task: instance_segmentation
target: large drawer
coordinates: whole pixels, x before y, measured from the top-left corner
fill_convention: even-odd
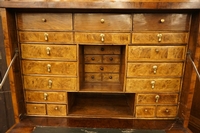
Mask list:
[[[52,116],[66,116],[67,112],[67,108],[66,105],[62,105],[52,104],[47,104],[47,115]]]
[[[133,30],[136,31],[142,31],[140,30],[147,31],[161,31],[165,30],[178,31],[187,31],[189,30],[190,18],[190,14],[169,14],[147,13],[141,13],[137,14],[133,14]]]
[[[115,72],[119,72],[120,68],[120,65],[105,65],[101,64],[103,65],[89,64],[85,64],[85,72],[108,72],[112,73]]]
[[[67,101],[67,96],[66,92],[51,92],[35,91],[27,91],[26,90],[25,95],[26,102],[49,102],[62,103],[66,103]]]
[[[96,31],[103,30],[110,30],[114,31],[118,30],[122,31],[123,30],[129,31],[132,30],[132,24],[131,15],[125,14],[90,14],[86,13],[84,14],[75,14],[74,17],[74,29],[77,30],[98,30]]]
[[[136,106],[136,110],[135,113],[136,111],[135,116],[137,118],[151,118],[155,117],[156,107],[154,106]]]
[[[157,106],[156,115],[158,117],[176,117],[177,113],[177,106]]]
[[[48,61],[34,61],[26,60],[22,60],[22,70],[23,74],[37,74],[56,75],[74,76],[78,75],[77,74],[77,63],[75,62],[64,62]]]
[[[67,30],[72,30],[72,14],[68,13],[18,13],[17,16],[17,21],[19,30],[50,30],[62,30],[60,31]]]
[[[180,88],[181,80],[180,78],[160,78],[156,79],[158,78],[152,79],[146,79],[130,78],[132,79],[127,79],[126,84],[126,92],[179,92]]]
[[[44,104],[31,104],[27,103],[26,106],[26,111],[28,115],[46,115],[46,105]]]
[[[23,59],[50,59],[63,60],[76,61],[77,59],[77,46],[75,45],[52,45],[34,44],[21,44],[21,54]]]
[[[127,77],[131,77],[144,76],[156,76],[154,77],[161,76],[169,76],[167,77],[172,76],[181,77],[182,75],[183,67],[183,63],[128,63],[127,72]]]
[[[31,76],[23,76],[23,79],[24,89],[31,90],[63,90],[74,91],[76,90],[77,80],[76,78],[72,78],[58,77],[47,77]]]
[[[128,49],[128,61],[147,60],[145,61],[153,60],[157,60],[155,61],[162,60],[184,60],[185,58],[185,46],[129,46]]]
[[[49,42],[60,43],[69,44],[73,43],[73,36],[72,32],[19,32],[19,36],[20,42]]]

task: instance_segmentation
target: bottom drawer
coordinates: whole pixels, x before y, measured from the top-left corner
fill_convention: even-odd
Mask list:
[[[136,118],[150,118],[155,117],[155,109],[156,111],[155,106],[136,106],[136,114],[135,112]]]
[[[47,104],[47,115],[52,116],[66,116],[67,112],[66,105],[62,105],[52,104]]]
[[[159,117],[176,117],[177,113],[177,106],[157,106],[156,116]]]
[[[46,115],[46,109],[45,104],[26,104],[27,114],[30,115]]]

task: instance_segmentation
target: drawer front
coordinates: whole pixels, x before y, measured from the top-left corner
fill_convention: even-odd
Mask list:
[[[102,76],[102,80],[105,82],[119,82],[119,74],[105,73],[103,73]]]
[[[120,55],[104,55],[103,58],[103,63],[120,63]]]
[[[22,58],[27,59],[50,59],[63,60],[76,61],[77,59],[77,46],[75,45],[53,45],[31,44],[21,44],[21,48]]]
[[[76,78],[72,78],[56,77],[45,77],[29,76],[24,76],[23,79],[24,88],[28,90],[63,90],[74,91],[76,90],[77,80]]]
[[[73,43],[73,36],[72,32],[19,32],[19,36],[20,42],[49,42],[62,43],[69,44]]]
[[[120,65],[97,65],[93,64],[95,65],[91,64],[85,64],[85,72],[112,72],[110,73],[115,72],[119,72],[120,68]]]
[[[121,46],[84,46],[84,54],[89,54],[100,55],[104,55],[106,54],[111,55],[109,54],[113,55],[117,54],[121,54],[120,47]]]
[[[178,100],[178,94],[137,94],[136,103],[139,104],[177,104]]]
[[[46,108],[45,104],[26,104],[26,110],[28,115],[46,115]]]
[[[51,104],[47,104],[47,115],[52,116],[66,116],[67,112],[66,105],[61,105]]]
[[[100,43],[101,44],[117,44],[121,45],[130,44],[130,33],[95,33],[79,32],[75,32],[75,43],[83,43],[96,44]]]
[[[66,13],[18,13],[17,16],[18,28],[21,30],[63,30],[72,30],[72,14]]]
[[[126,86],[126,92],[179,92],[181,81],[181,79],[180,78],[168,79],[170,78],[156,79],[138,79],[135,78],[131,79],[127,79]]]
[[[77,63],[75,62],[61,62],[45,61],[34,61],[22,60],[22,64],[23,74],[40,74],[53,75],[51,74],[59,75],[76,76],[77,74]]]
[[[75,14],[74,17],[74,29],[77,30],[98,30],[96,31],[103,30],[128,30],[128,31],[132,30],[132,24],[131,15],[125,14],[90,14],[86,13],[88,14]]]
[[[177,115],[177,106],[157,106],[156,115],[158,117],[176,117]]]
[[[66,92],[50,92],[34,91],[27,91],[25,92],[26,98],[26,102],[55,102],[66,103],[67,99],[67,97]]]
[[[84,57],[85,63],[120,63],[120,55],[85,55]]]
[[[102,56],[100,55],[84,55],[84,59],[85,63],[102,63]]]
[[[101,82],[102,80],[102,78],[101,73],[85,73],[84,77],[86,82]]]
[[[188,34],[186,33],[165,33],[159,32],[161,33],[133,33],[132,36],[132,44],[139,44],[143,45],[144,44],[186,44],[188,41]]]
[[[150,118],[155,117],[155,114],[156,110],[155,106],[136,106],[136,114],[135,112],[136,118]]]
[[[127,72],[127,77],[145,76],[156,76],[154,77],[159,76],[180,76],[178,77],[182,76],[182,72],[183,64],[181,63],[128,63]]]
[[[128,61],[145,60],[163,60],[184,60],[185,58],[185,46],[129,46],[128,49]]]
[[[141,31],[141,30],[145,31],[149,30],[154,31],[158,30],[160,31],[164,30],[181,31],[188,31],[189,29],[190,15],[188,14],[133,14],[133,30],[136,31]]]

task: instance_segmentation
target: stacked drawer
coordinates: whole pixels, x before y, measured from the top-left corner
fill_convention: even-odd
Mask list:
[[[37,115],[60,116],[66,116],[67,112],[67,91],[77,91],[77,46],[73,44],[72,21],[72,14],[62,13],[57,14],[51,13],[17,13],[18,31],[21,50],[21,61],[23,80],[24,91],[26,104],[27,114],[30,115]]]
[[[177,113],[177,108],[183,73],[184,64],[188,39],[189,21],[189,14],[133,14],[133,22],[132,45],[128,45],[128,60],[127,73],[126,92],[136,93],[135,105],[135,117],[140,118],[151,118],[176,117]]]

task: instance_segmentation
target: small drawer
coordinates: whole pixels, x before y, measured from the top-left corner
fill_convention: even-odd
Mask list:
[[[130,44],[130,33],[102,33],[104,32],[100,33],[96,33],[80,32],[75,32],[75,43],[86,44],[84,43],[95,44],[108,44],[123,45]]]
[[[130,78],[132,79],[127,79],[126,86],[126,92],[179,92],[181,80],[180,78],[166,78],[160,79],[162,78],[156,79],[146,79]]]
[[[74,17],[74,29],[77,30],[84,30],[97,31],[101,30],[114,31],[119,30],[128,31],[132,30],[132,24],[131,15],[125,14],[90,14],[87,13],[83,14],[75,14]]]
[[[46,102],[44,103],[49,102],[57,102],[66,103],[67,101],[67,97],[66,92],[50,92],[34,91],[26,91],[25,94],[26,102]]]
[[[76,89],[77,82],[77,78],[73,78],[69,77],[71,78],[59,77],[43,77],[39,76],[41,77],[33,76],[23,76],[23,80],[24,88],[27,90],[62,90],[75,91]]]
[[[28,115],[46,115],[46,108],[45,104],[26,104],[26,111]]]
[[[136,109],[135,114],[136,118],[151,118],[155,117],[155,114],[156,110],[155,106],[136,106]]]
[[[103,74],[102,75],[102,80],[105,82],[119,82],[119,74],[105,73]]]
[[[165,30],[178,31],[187,31],[189,30],[190,18],[190,14],[160,14],[156,13],[152,14],[152,13],[147,14],[149,13],[143,14],[145,13],[141,13],[139,14],[133,14],[133,30],[136,31],[157,31],[157,30],[161,31]]]
[[[120,55],[103,55],[103,63],[120,63]]]
[[[76,61],[77,59],[77,46],[75,45],[52,45],[34,44],[21,44],[21,50],[22,58],[25,59],[42,59],[59,60],[63,60]]]
[[[102,56],[100,55],[84,55],[84,59],[85,63],[102,63]]]
[[[119,72],[120,68],[120,65],[100,65],[86,64],[85,67],[85,72],[112,72],[110,73],[115,72]]]
[[[73,36],[72,32],[19,32],[19,36],[20,42],[49,42],[60,43],[69,44],[73,43]]]
[[[186,44],[188,41],[188,33],[184,32],[180,33],[171,33],[161,32],[157,33],[154,32],[150,33],[132,33],[132,44],[142,44],[140,45],[149,44]]]
[[[177,115],[177,106],[157,106],[156,112],[156,116],[159,117],[176,117]]]
[[[108,54],[108,55],[112,54],[110,55],[120,54],[121,53],[120,46],[84,46],[84,54],[89,54],[96,55],[94,54],[99,55],[103,55]]]
[[[136,103],[139,104],[177,104],[178,100],[178,94],[137,94],[136,99]]]
[[[52,116],[66,116],[67,112],[67,110],[66,107],[67,109],[66,105],[62,105],[52,104],[47,104],[47,115]]]
[[[72,14],[66,13],[18,13],[17,16],[17,21],[19,30],[54,30],[62,30],[60,31],[67,30],[72,30]]]
[[[101,82],[102,78],[101,80],[101,73],[85,73],[85,76],[84,77],[86,82]]]
[[[77,63],[75,62],[61,62],[45,61],[34,61],[26,60],[22,60],[22,64],[23,74],[38,74],[53,75],[51,74],[55,75],[59,75],[72,76],[76,76],[77,74]]]
[[[160,77],[161,76],[176,76],[181,77],[182,75],[183,63],[128,63],[127,72],[127,77],[131,77],[144,76]]]
[[[129,46],[128,49],[128,61],[137,61],[141,60],[148,61],[152,60],[154,61],[163,60],[167,61],[170,60],[184,60],[185,58],[185,46]]]

